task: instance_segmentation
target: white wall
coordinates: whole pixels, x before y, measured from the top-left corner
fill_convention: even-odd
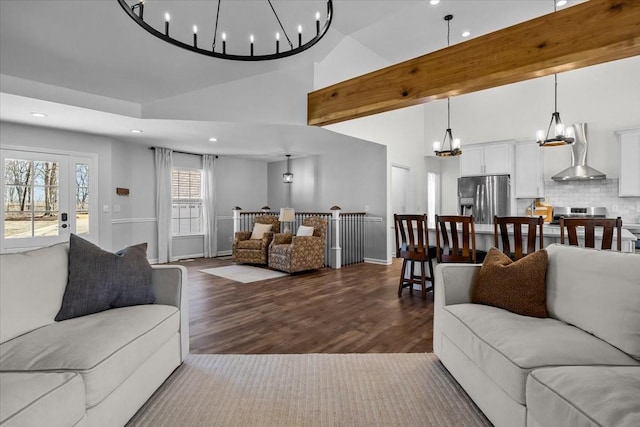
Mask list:
[[[268,181],[267,162],[263,161],[221,156],[215,162],[217,189],[217,205],[216,210],[218,218],[217,224],[218,230],[218,252],[225,252],[231,251],[233,232],[232,210],[235,206],[239,206],[245,211],[258,211],[262,207],[268,204]]]
[[[147,252],[150,259],[157,259],[157,245],[155,195],[155,170],[152,151],[148,147],[134,145],[119,141],[112,141],[112,163],[111,167],[113,184],[110,192],[112,203],[112,249],[115,250],[139,243],[148,242]],[[114,192],[117,187],[126,188],[130,190],[129,196],[119,196]]]
[[[605,173],[609,179],[618,177],[618,147],[615,130],[638,127],[640,123],[640,56],[558,74],[558,108],[565,124],[587,122],[589,146],[587,161],[589,165]],[[553,98],[554,86],[553,75],[541,78],[455,97],[451,101],[451,123],[454,136],[461,139],[463,154],[465,145],[482,142],[511,139],[522,140],[534,140],[536,129],[547,128],[555,102]],[[446,100],[438,100],[424,105],[424,120],[425,128],[424,153],[431,156],[432,141],[441,140],[446,124]],[[442,159],[443,171],[442,187],[443,198],[442,213],[456,212],[456,180],[459,175],[458,158]],[[547,182],[551,176],[569,166],[571,161],[570,146],[544,148],[544,178]]]
[[[387,146],[345,137],[344,142],[321,154],[291,158],[290,170],[295,176],[292,184],[283,184],[282,175],[286,170],[286,161],[272,162],[268,164],[269,198],[268,206],[277,211],[282,207],[290,206],[301,212],[329,212],[332,206],[338,205],[344,212],[366,212],[369,218],[365,225],[366,240],[364,250],[364,258],[381,262],[388,261],[386,252],[387,184]],[[290,204],[288,198],[290,192]]]
[[[390,65],[389,62],[357,41],[350,37],[345,36],[338,44],[323,60],[316,63],[314,70],[314,90],[326,87],[331,85]]]
[[[46,152],[48,150],[79,153],[84,153],[97,155],[98,161],[99,182],[98,197],[100,210],[98,221],[99,245],[107,249],[112,249],[112,216],[111,211],[107,213],[101,211],[104,205],[111,206],[112,202],[112,194],[115,194],[115,189],[112,185],[112,172],[111,168],[112,160],[112,140],[104,137],[41,127],[26,126],[7,122],[0,122],[0,138],[3,148],[7,146],[17,146],[33,148]]]
[[[157,259],[157,243],[155,201],[155,171],[153,151],[146,146],[131,144],[99,136],[41,127],[27,126],[0,121],[0,140],[3,146],[14,146],[35,148],[44,151],[51,150],[94,154],[98,155],[99,187],[99,239],[96,243],[104,249],[114,251],[137,243],[148,242],[147,254],[151,261]],[[223,157],[216,159],[217,196],[218,234],[218,251],[230,251],[232,231],[232,208],[237,205],[249,210],[255,210],[267,204],[267,163],[262,161]],[[203,255],[203,236],[190,236],[173,239],[173,253],[176,258]],[[174,153],[174,166],[189,168],[201,168],[201,156]],[[129,188],[129,196],[116,196],[116,187]],[[102,212],[105,205],[109,206],[109,213]]]
[[[426,171],[423,148],[424,144],[424,117],[423,106],[416,106],[361,118],[328,126],[330,130],[381,144],[387,146],[386,189],[387,206],[386,211],[387,231],[387,259],[391,260],[391,242],[393,242],[393,212],[391,212],[391,165],[401,166],[409,169],[410,173],[408,212],[424,212],[426,208]]]
[[[276,124],[306,124],[306,98],[296,95],[313,91],[313,74],[312,65],[280,69],[276,72],[264,74],[227,83],[149,103],[143,105],[142,114],[143,118],[192,120]]]

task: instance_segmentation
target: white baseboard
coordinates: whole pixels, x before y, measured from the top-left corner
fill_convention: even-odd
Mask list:
[[[367,263],[382,265],[391,265],[393,261],[389,260],[378,259],[368,258],[364,258],[364,262]]]
[[[198,253],[200,254],[196,254],[182,255],[178,257],[172,257],[171,261],[173,262],[182,260],[186,259],[197,258],[202,258],[204,257],[204,253]]]
[[[218,251],[216,254],[217,257],[222,256],[228,256],[232,255],[232,250],[228,250],[224,251]]]

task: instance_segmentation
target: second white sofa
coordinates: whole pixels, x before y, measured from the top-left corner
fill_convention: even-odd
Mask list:
[[[520,426],[640,426],[640,255],[601,251],[558,245],[547,247],[546,296],[547,318],[529,317],[491,306],[471,303],[473,285],[481,265],[439,264],[436,270],[434,329],[434,351],[446,367],[495,426],[515,427]]]

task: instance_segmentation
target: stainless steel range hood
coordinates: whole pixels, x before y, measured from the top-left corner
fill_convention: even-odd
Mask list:
[[[553,176],[552,179],[556,181],[574,181],[602,179],[606,178],[605,174],[595,169],[590,167],[586,164],[587,150],[587,123],[578,123],[572,125],[575,135],[575,141],[572,145],[572,158],[571,167],[564,170]]]

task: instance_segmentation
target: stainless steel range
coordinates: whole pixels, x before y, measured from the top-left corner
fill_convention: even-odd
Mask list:
[[[606,218],[607,214],[607,210],[606,207],[553,207],[553,220],[549,223],[552,225],[558,225],[561,217],[570,218]]]

